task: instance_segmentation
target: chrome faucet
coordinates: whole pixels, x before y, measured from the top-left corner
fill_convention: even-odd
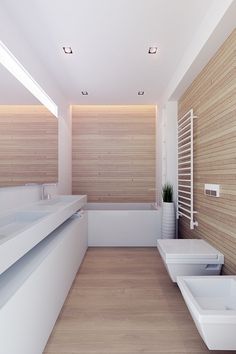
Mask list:
[[[47,186],[51,186],[55,185],[56,187],[57,183],[45,183],[41,185],[41,200],[50,199],[51,199],[51,194],[49,193],[45,193],[45,189]]]

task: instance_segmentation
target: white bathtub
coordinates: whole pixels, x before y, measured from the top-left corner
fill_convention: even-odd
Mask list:
[[[86,208],[88,211],[88,240],[89,246],[99,246],[136,247],[156,247],[156,238],[161,238],[161,209],[156,210],[152,204],[144,203],[88,203]]]

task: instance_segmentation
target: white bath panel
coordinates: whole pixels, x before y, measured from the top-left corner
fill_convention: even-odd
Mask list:
[[[105,204],[97,206],[94,204],[88,206],[88,238],[89,246],[101,246],[134,247],[152,247],[156,246],[156,239],[161,237],[161,211],[152,209],[150,204],[144,205],[137,204],[135,205],[119,205]]]

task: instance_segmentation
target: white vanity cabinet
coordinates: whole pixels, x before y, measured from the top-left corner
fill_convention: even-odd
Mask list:
[[[71,217],[0,276],[0,354],[41,354],[43,351],[56,320],[77,272],[85,254],[88,242],[87,235],[87,211]]]

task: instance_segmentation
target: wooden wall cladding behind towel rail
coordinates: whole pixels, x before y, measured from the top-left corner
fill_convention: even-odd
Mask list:
[[[44,106],[36,105],[27,106],[23,105],[18,106],[12,105],[0,105],[0,187],[20,185],[27,183],[33,183],[58,182],[58,121]]]
[[[194,209],[199,213],[195,216],[200,225],[192,232],[189,228],[189,223],[183,218],[179,218],[179,233],[182,238],[203,238],[207,240],[221,251],[225,256],[225,265],[223,271],[227,274],[236,274],[236,29],[230,36],[194,81],[181,98],[179,102],[179,118],[192,107],[198,117],[194,122]],[[204,183],[211,183],[220,184],[220,198],[209,197],[204,195]]]
[[[87,194],[89,202],[151,202],[155,201],[155,135],[156,107],[151,105],[116,106],[118,105],[106,106],[99,105],[91,106],[72,106],[72,142],[73,147],[72,151],[73,159],[73,194]]]

